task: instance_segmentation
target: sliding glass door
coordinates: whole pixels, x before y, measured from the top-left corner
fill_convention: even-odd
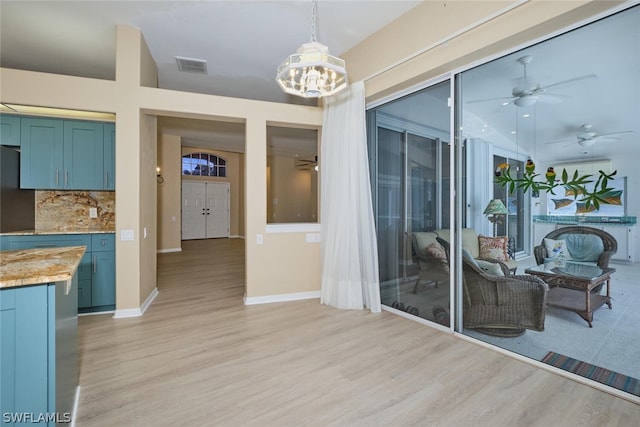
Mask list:
[[[449,108],[447,102],[449,94],[449,82],[444,82],[408,96],[368,111],[369,141],[375,214],[378,238],[381,296],[383,304],[435,322],[434,309],[442,314],[438,307],[449,313],[449,294],[448,267],[444,258],[434,263],[420,262],[425,250],[421,242],[435,243],[435,230],[448,228],[449,222]]]

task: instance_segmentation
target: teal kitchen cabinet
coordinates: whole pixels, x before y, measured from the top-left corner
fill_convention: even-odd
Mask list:
[[[21,162],[20,187],[26,189],[77,190],[113,190],[115,186],[115,124],[76,120],[68,120],[28,117],[22,117],[20,138],[21,150]]]
[[[104,190],[115,190],[115,123],[104,123],[104,148],[103,152],[104,168]]]
[[[63,150],[64,142],[64,129],[62,120],[22,117],[21,125],[20,187],[27,189],[63,189],[64,177]]]
[[[91,288],[91,301],[92,311],[111,310],[115,308],[115,235],[111,234],[94,234],[92,237],[92,265]]]
[[[13,146],[20,146],[21,122],[20,123],[21,118],[18,116],[0,114],[0,145]]]
[[[82,121],[72,121],[64,120],[64,177],[63,188],[67,189],[100,190],[104,189],[104,124]]]
[[[56,422],[70,422],[79,378],[77,343],[77,276],[73,277],[70,288],[66,286],[66,282],[61,282],[5,289],[0,289],[0,414],[3,418],[2,425],[11,426],[29,424],[25,419],[19,420],[4,417],[32,415],[34,417],[42,416],[55,416],[44,421],[38,425],[56,426]]]

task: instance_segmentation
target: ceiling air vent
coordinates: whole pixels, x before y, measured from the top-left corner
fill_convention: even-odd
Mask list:
[[[207,62],[204,60],[191,58],[181,57],[175,57],[179,71],[186,72],[205,74],[207,74]]]

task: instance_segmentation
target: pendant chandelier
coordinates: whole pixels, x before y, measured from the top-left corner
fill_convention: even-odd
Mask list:
[[[316,41],[316,0],[312,1],[312,24],[311,41],[300,46],[295,54],[290,55],[280,65],[277,70],[276,80],[282,89],[287,93],[306,98],[317,98],[332,95],[347,87],[348,83],[344,60],[329,54],[328,47]]]

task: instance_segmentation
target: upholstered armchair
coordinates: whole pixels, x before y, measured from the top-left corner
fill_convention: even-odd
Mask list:
[[[531,275],[491,275],[478,268],[472,257],[463,257],[463,327],[494,336],[512,337],[522,335],[527,329],[539,331],[544,330],[544,326],[546,306],[547,284],[539,278]],[[444,247],[449,256],[449,244],[445,239],[437,238],[438,242]]]

